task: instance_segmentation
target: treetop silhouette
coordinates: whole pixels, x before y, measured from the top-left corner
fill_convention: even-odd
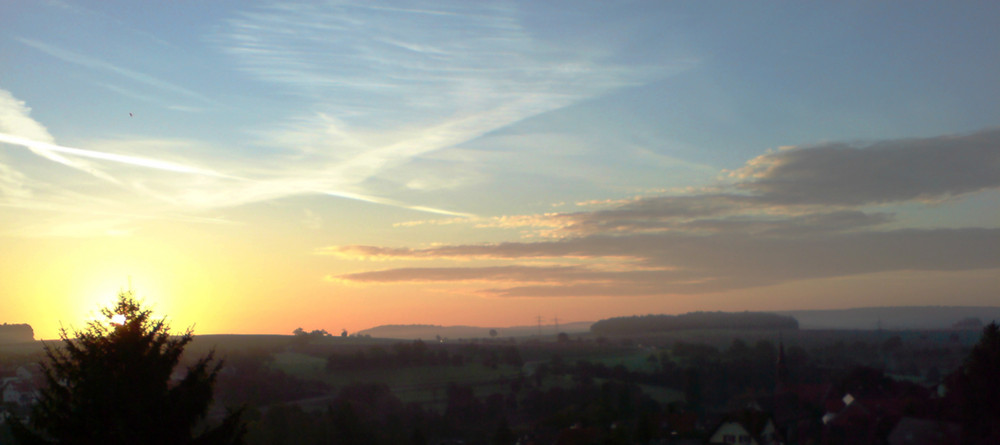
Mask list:
[[[86,329],[69,333],[63,328],[60,333],[61,346],[44,345],[48,361],[41,364],[45,382],[30,418],[30,429],[18,419],[11,419],[12,434],[24,444],[92,444],[241,444],[244,431],[239,412],[231,412],[217,427],[205,428],[204,421],[211,403],[213,386],[223,364],[210,353],[195,362],[182,377],[172,378],[184,349],[194,338],[190,328],[179,336],[172,336],[165,319],[154,320],[150,310],[142,307],[131,290],[120,292],[115,306],[101,310],[102,319],[89,322]]]

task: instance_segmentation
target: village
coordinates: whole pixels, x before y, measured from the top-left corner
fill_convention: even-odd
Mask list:
[[[545,336],[505,337],[492,330],[489,337],[450,339],[438,336],[432,341],[371,338],[367,335],[334,336],[320,330],[308,333],[298,328],[291,336],[205,336],[192,344],[189,357],[216,349],[223,358],[208,419],[221,418],[231,407],[243,407],[248,415],[246,443],[380,443],[635,444],[869,444],[918,445],[962,442],[972,429],[976,437],[994,438],[998,432],[991,424],[977,421],[982,411],[974,409],[996,387],[975,389],[992,381],[977,376],[974,354],[999,354],[983,349],[996,334],[995,323],[984,328],[979,320],[960,320],[949,329],[897,331],[847,330],[753,329],[711,329],[652,332],[642,335],[601,335],[583,332]],[[27,422],[46,382],[42,342],[2,344],[0,359],[1,420],[14,416]],[[175,368],[167,386],[180,384],[191,358]]]

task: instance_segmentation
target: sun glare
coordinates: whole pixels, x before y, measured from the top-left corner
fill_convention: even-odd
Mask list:
[[[111,323],[115,325],[122,325],[126,322],[126,318],[124,315],[120,314],[115,314],[111,319]]]

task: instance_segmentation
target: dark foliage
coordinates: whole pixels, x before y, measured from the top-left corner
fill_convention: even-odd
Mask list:
[[[866,398],[884,398],[893,391],[894,381],[878,369],[864,366],[859,366],[849,369],[835,384],[837,394],[850,394],[855,397]]]
[[[398,369],[425,366],[439,366],[462,367],[468,360],[478,361],[494,369],[501,364],[520,367],[524,362],[516,346],[494,346],[464,345],[460,348],[429,345],[421,340],[409,342],[394,343],[389,349],[379,346],[372,346],[366,349],[359,349],[349,352],[342,352],[331,354],[326,358],[326,371],[331,372],[353,370]]]
[[[724,413],[750,409],[771,414],[781,434],[788,434],[791,443],[885,443],[897,422],[903,417],[938,422],[950,431],[959,422],[962,397],[934,398],[926,387],[891,378],[903,365],[887,366],[888,358],[903,363],[920,357],[920,371],[938,363],[945,371],[958,367],[940,359],[942,354],[965,355],[957,346],[947,344],[947,331],[936,339],[901,332],[887,339],[873,333],[824,334],[811,344],[798,333],[794,345],[776,344],[769,333],[755,333],[739,338],[710,337],[711,344],[700,344],[698,334],[660,350],[642,351],[646,359],[642,365],[591,360],[603,354],[628,351],[630,357],[637,349],[574,340],[565,344],[502,346],[408,342],[350,350],[329,356],[330,370],[454,366],[452,359],[463,356],[468,364],[529,362],[519,375],[488,381],[451,382],[429,402],[404,404],[383,384],[357,383],[342,389],[323,409],[308,409],[312,401],[262,408],[259,420],[251,424],[248,442],[257,444],[304,443],[512,443],[517,440],[541,443],[644,443],[683,440],[702,443],[711,433],[711,420]],[[987,429],[976,439],[970,443],[998,443]],[[784,384],[778,385],[778,359],[780,350],[785,373]],[[841,396],[850,392],[857,403],[848,409]],[[821,420],[829,411],[837,414],[837,421],[828,425]]]
[[[981,319],[976,317],[966,317],[950,326],[954,329],[961,329],[965,330],[969,329],[974,330],[978,330],[983,327],[983,323]]]
[[[962,412],[968,440],[974,443],[996,443],[1000,438],[1000,406],[997,402],[1000,398],[1000,328],[994,321],[983,328],[982,337],[969,354],[960,372],[959,389],[963,397]]]
[[[341,445],[362,444],[366,445],[393,444],[428,444],[427,436],[438,437],[445,431],[438,416],[425,412],[416,406],[403,404],[384,384],[359,383],[346,386],[335,396],[323,410],[306,411],[296,404],[270,406],[251,422],[247,439],[248,444],[274,445],[283,444],[336,444]]]
[[[226,369],[218,378],[216,385],[216,398],[232,405],[261,405],[285,402],[300,399],[320,396],[328,392],[329,387],[321,382],[304,380],[287,374],[271,366],[274,357],[261,349],[242,352],[228,352],[226,359]]]
[[[130,292],[122,291],[115,306],[100,311],[107,320],[90,322],[86,330],[72,333],[61,331],[62,347],[45,346],[48,361],[41,364],[46,384],[31,415],[30,429],[17,419],[12,419],[11,428],[18,441],[27,444],[55,443],[64,444],[240,444],[243,432],[239,413],[230,413],[219,426],[208,429],[200,428],[212,399],[212,388],[222,363],[214,363],[211,353],[188,368],[185,377],[171,380],[185,346],[194,338],[190,330],[178,337],[172,337],[164,320],[152,320],[150,311],[141,307]],[[117,324],[111,322],[116,315],[124,316],[124,322]]]
[[[297,345],[304,345],[317,340],[332,337],[330,333],[325,330],[315,330],[308,332],[300,327],[293,331],[294,338]],[[345,330],[343,334],[347,334]]]
[[[725,312],[695,312],[676,316],[670,315],[652,315],[612,318],[599,321],[591,325],[591,332],[600,335],[634,335],[681,330],[700,329],[771,329],[798,330],[798,322],[792,317],[770,313],[752,312],[729,313]]]

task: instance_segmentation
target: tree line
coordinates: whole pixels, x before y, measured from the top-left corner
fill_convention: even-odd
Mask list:
[[[5,323],[0,326],[0,343],[30,342],[34,341],[33,330],[31,326],[27,324],[9,324]]]
[[[597,335],[636,335],[683,330],[704,329],[721,329],[744,330],[761,329],[784,330],[797,330],[799,326],[798,321],[792,317],[772,313],[756,312],[694,312],[680,315],[649,315],[611,318],[598,321],[591,326],[591,332]]]
[[[683,418],[692,419],[708,408],[771,392],[777,382],[775,363],[780,351],[767,340],[750,345],[736,338],[727,349],[681,342],[648,357],[649,371],[579,360],[571,364],[557,356],[527,372],[491,383],[486,394],[477,394],[470,385],[448,384],[442,412],[399,400],[385,384],[358,383],[341,388],[322,411],[307,412],[296,404],[241,409],[210,419],[207,414],[224,367],[210,352],[179,373],[180,355],[193,337],[190,330],[179,336],[171,335],[164,320],[155,320],[127,293],[122,293],[116,305],[101,312],[105,319],[91,322],[86,330],[63,334],[61,346],[46,346],[47,360],[42,364],[46,383],[27,423],[15,417],[7,422],[18,443],[198,444],[203,443],[430,443],[453,437],[510,444],[517,436],[532,435],[544,441],[558,441],[578,433],[603,443],[645,443],[678,432]],[[994,403],[1000,395],[1000,328],[991,322],[961,367],[944,380],[952,382],[951,396],[911,408],[947,421],[961,422],[967,443],[996,443],[1000,436],[1000,405]],[[470,347],[443,355],[422,342],[403,343],[373,354],[385,361],[361,361],[370,366],[420,366],[453,364],[455,355],[506,361],[507,349]],[[906,382],[894,382],[876,368],[857,367],[833,379],[839,392],[894,391]],[[800,348],[790,348],[786,358],[792,380],[807,382],[819,378],[828,382],[831,376]],[[267,364],[234,357],[227,373],[247,375],[244,391],[267,380],[280,380]],[[664,405],[647,396],[642,385],[674,388],[683,392],[687,401]],[[900,348],[894,338],[874,348],[888,352]],[[669,431],[660,427],[667,418],[678,420]],[[302,386],[299,394],[330,391]]]

